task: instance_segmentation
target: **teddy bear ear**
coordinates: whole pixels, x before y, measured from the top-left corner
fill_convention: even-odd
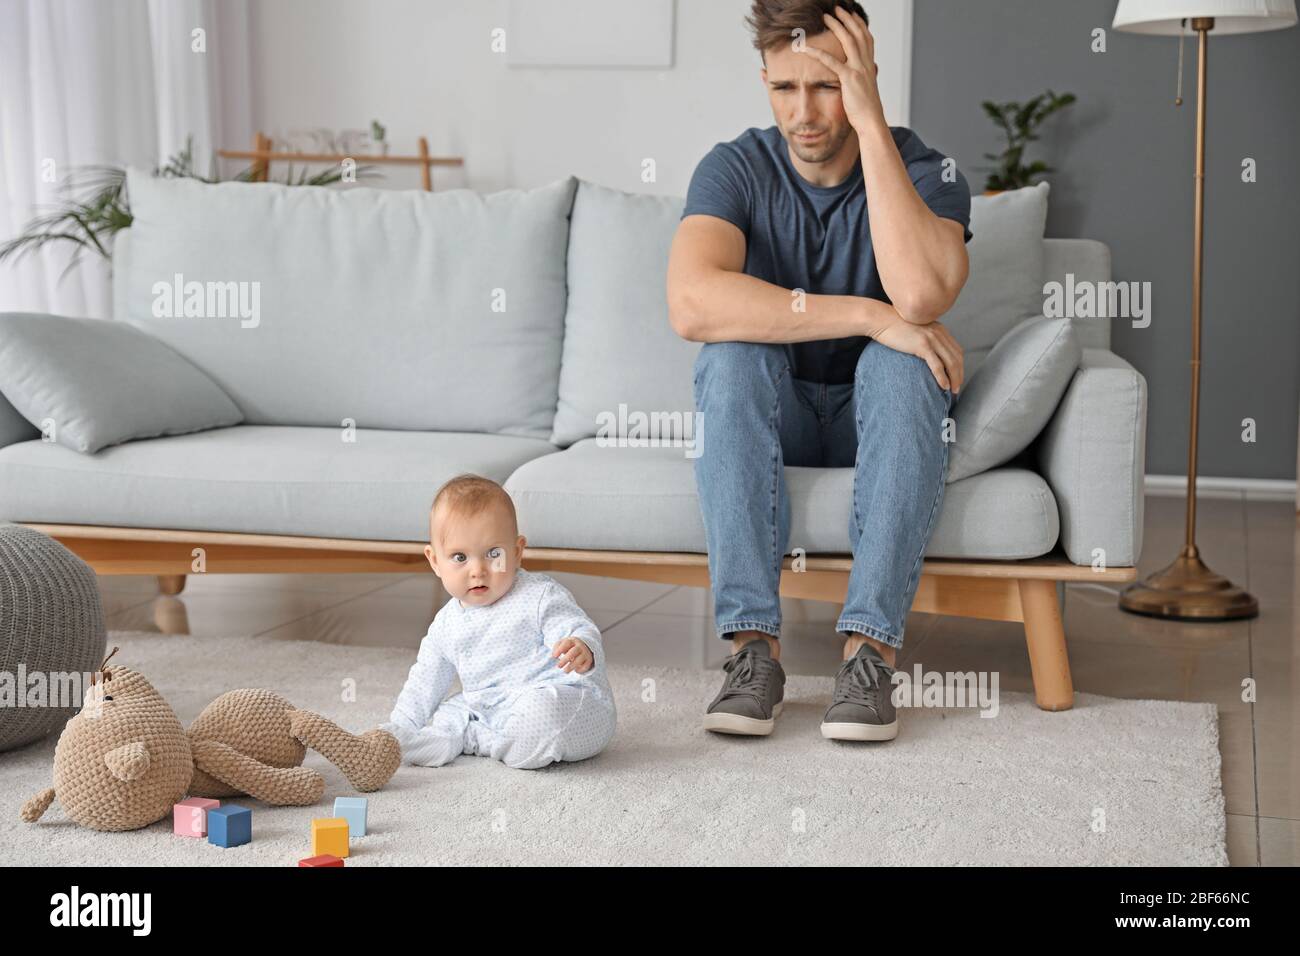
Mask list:
[[[112,671],[107,667],[108,661],[121,649],[117,646],[114,646],[109,654],[105,657],[97,671],[92,673],[91,684],[94,685],[98,677],[102,674],[104,680],[109,680],[112,676]]]

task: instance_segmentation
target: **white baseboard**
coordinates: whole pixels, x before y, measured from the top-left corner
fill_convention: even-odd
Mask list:
[[[1197,498],[1220,498],[1243,497],[1255,501],[1281,501],[1296,502],[1297,484],[1295,480],[1275,479],[1228,478],[1220,477],[1197,476]],[[1144,488],[1147,495],[1166,497],[1184,497],[1186,492],[1187,475],[1160,475],[1146,474]]]

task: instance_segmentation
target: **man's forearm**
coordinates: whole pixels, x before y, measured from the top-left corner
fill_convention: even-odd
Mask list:
[[[891,305],[881,301],[856,296],[797,293],[743,273],[718,270],[697,281],[688,297],[688,339],[701,342],[730,341],[789,343],[871,335],[899,317]]]
[[[912,183],[890,131],[883,119],[866,125],[859,139],[873,250],[882,285],[903,318],[920,325],[932,322],[950,307],[965,280],[968,268],[965,246],[957,232],[931,211]]]

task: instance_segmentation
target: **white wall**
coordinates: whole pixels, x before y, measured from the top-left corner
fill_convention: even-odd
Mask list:
[[[464,170],[434,170],[436,189],[467,187],[482,191],[540,185],[571,174],[619,189],[683,195],[696,162],[717,142],[731,139],[750,126],[770,127],[773,121],[759,74],[761,64],[743,20],[751,0],[677,0],[674,67],[670,69],[514,68],[490,48],[492,29],[508,25],[508,0],[253,0],[251,9],[253,122],[268,134],[302,127],[365,128],[373,117],[385,124],[395,152],[412,153],[418,136],[427,135],[433,154],[464,156]],[[876,36],[882,95],[890,124],[905,125],[910,74],[911,0],[866,4]],[[573,28],[606,31],[618,30],[617,5],[636,0],[603,0],[608,16]],[[383,186],[418,187],[417,173],[387,166]],[[641,183],[641,162],[648,156],[656,161],[657,182]]]

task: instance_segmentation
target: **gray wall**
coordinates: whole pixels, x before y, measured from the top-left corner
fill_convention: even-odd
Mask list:
[[[955,157],[975,189],[983,190],[983,154],[1001,149],[993,124],[980,109],[982,99],[1022,101],[1048,88],[1076,93],[1079,101],[1048,121],[1032,155],[1054,166],[1048,236],[1098,238],[1112,249],[1116,279],[1152,282],[1152,323],[1143,330],[1113,319],[1112,347],[1146,375],[1150,393],[1147,473],[1185,475],[1188,425],[1196,55],[1195,34],[1184,43],[1183,106],[1174,108],[1178,39],[1128,34],[1110,29],[1116,0],[915,0],[911,125],[925,141]],[[1296,477],[1300,351],[1300,27],[1268,33],[1210,37],[1206,177],[1206,225],[1199,473],[1210,476],[1288,479]],[[1106,27],[1107,53],[1091,53],[1091,30]],[[1257,160],[1257,183],[1241,182],[1242,158]],[[1256,420],[1256,443],[1241,442],[1241,420]]]

